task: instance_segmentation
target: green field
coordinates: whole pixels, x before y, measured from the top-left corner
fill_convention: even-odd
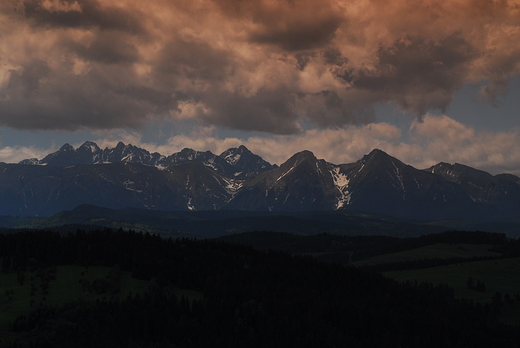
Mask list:
[[[35,272],[25,271],[23,285],[20,285],[15,272],[7,273],[0,273],[0,294],[2,298],[0,302],[0,333],[5,333],[9,325],[20,315],[38,306],[45,305],[57,305],[80,299],[87,301],[94,301],[98,299],[123,299],[130,295],[142,294],[149,289],[150,282],[133,278],[130,273],[109,267],[90,267],[70,265],[55,267],[55,279],[48,280],[48,287],[45,292],[41,286],[41,277]],[[92,284],[97,279],[107,280],[111,272],[119,273],[119,288],[118,292],[108,291],[100,294],[95,291],[85,291],[82,282],[88,281]],[[202,293],[177,287],[171,287],[170,291],[179,298],[183,296],[189,299],[202,299]]]
[[[492,298],[497,292],[501,294],[503,299],[507,293],[512,300],[508,302],[504,301],[499,318],[506,323],[515,324],[520,324],[520,301],[514,300],[516,294],[520,294],[520,258],[497,258],[502,255],[488,250],[493,246],[486,244],[438,243],[405,251],[385,254],[354,262],[355,266],[370,266],[426,259],[452,259],[467,258],[468,262],[455,263],[442,266],[418,269],[384,272],[383,274],[400,282],[410,281],[425,282],[436,284],[446,284],[454,289],[454,297],[469,299],[483,304],[492,302]],[[468,288],[467,282],[470,276],[475,282],[479,281],[485,284],[485,292],[481,292]],[[496,257],[496,259],[477,261],[469,261],[473,257]]]
[[[408,281],[429,282],[435,284],[445,283],[454,289],[454,293],[456,297],[469,299],[483,303],[491,303],[493,296],[498,292],[503,296],[507,294],[513,298],[516,294],[520,294],[520,258],[507,258],[502,259],[468,262],[448,265],[423,269],[405,270],[390,272],[385,272],[384,275],[401,282]],[[504,303],[501,319],[509,323],[520,324],[520,302],[515,300],[507,304]],[[472,277],[475,281],[480,280],[485,284],[486,292],[479,292],[468,288],[467,283],[468,277]]]
[[[501,254],[489,251],[488,250],[493,246],[488,244],[468,244],[456,243],[452,244],[448,243],[438,243],[400,252],[391,253],[380,255],[366,259],[353,262],[354,265],[359,266],[368,266],[389,263],[411,261],[425,259],[432,259],[436,258],[440,259],[463,258],[500,256]]]

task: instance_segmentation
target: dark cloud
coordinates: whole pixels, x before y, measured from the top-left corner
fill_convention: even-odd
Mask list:
[[[272,44],[277,45],[288,51],[294,51],[318,48],[326,45],[333,39],[340,22],[339,18],[322,18],[324,20],[310,23],[302,20],[297,20],[290,23],[277,23],[271,26],[264,26],[261,30],[257,30],[251,33],[250,37],[252,41],[262,44]]]
[[[378,64],[374,70],[360,69],[355,73],[355,77],[347,76],[348,81],[353,83],[353,87],[381,93],[382,97],[388,100],[397,102],[401,108],[420,116],[430,109],[445,109],[451,101],[453,95],[465,82],[470,63],[477,57],[475,49],[462,38],[457,36],[451,36],[440,41],[428,40],[418,37],[399,40],[392,46],[380,49],[378,55]]]
[[[321,1],[303,0],[286,0],[263,2],[265,1],[247,0],[238,1],[232,0],[215,0],[225,13],[230,16],[253,21],[253,25],[249,31],[249,38],[252,42],[276,45],[287,51],[298,51],[323,47],[333,39],[338,28],[347,18],[333,1],[325,0]]]
[[[171,98],[180,103],[186,103],[195,105],[201,103],[195,114],[190,116],[210,124],[236,129],[277,133],[293,133],[299,131],[296,121],[298,117],[294,108],[294,93],[286,88],[280,87],[263,88],[254,93],[247,95],[240,93],[239,82],[234,85],[230,81],[241,80],[237,57],[228,51],[213,47],[207,43],[188,41],[177,38],[168,42],[158,56],[154,69],[155,82],[171,91]],[[180,117],[185,117],[180,109],[176,109]]]
[[[371,91],[367,91],[353,89],[340,93],[333,91],[325,90],[318,93],[301,95],[299,99],[299,105],[303,114],[320,127],[341,126],[346,123],[353,124],[363,124],[375,121],[375,111],[372,105],[379,100],[378,94]]]
[[[46,8],[43,1],[39,0],[24,0],[25,12],[28,19],[32,20],[37,26],[47,27],[68,28],[97,28],[101,30],[116,30],[136,34],[142,34],[146,33],[138,13],[133,12],[116,7],[104,6],[97,0],[60,0],[54,2],[62,4],[64,8],[70,8],[70,10],[59,10],[52,8]]]
[[[68,39],[67,39],[61,44],[64,46],[72,53],[76,54],[80,58],[89,62],[97,62],[105,64],[127,64],[139,61],[138,50],[127,35],[119,32],[108,31],[93,35],[89,43],[85,44]]]
[[[115,67],[108,69],[98,69],[90,72],[87,78],[51,71],[46,63],[39,61],[29,61],[21,73],[13,71],[7,89],[9,93],[0,103],[2,114],[0,121],[2,125],[20,129],[55,129],[74,130],[84,128],[101,128],[106,129],[122,127],[140,128],[144,123],[147,116],[154,115],[167,114],[168,110],[177,106],[176,101],[172,99],[170,94],[163,91],[139,85],[135,80],[135,76],[126,76],[126,80],[122,76],[128,71]]]
[[[210,124],[217,124],[225,127],[250,131],[260,131],[278,134],[285,134],[296,133],[300,131],[297,123],[298,115],[295,111],[294,104],[294,95],[288,91],[280,89],[271,91],[262,91],[250,97],[244,96],[237,93],[228,93],[220,91],[210,94],[204,99],[211,112],[200,116],[200,118]]]
[[[34,59],[29,62],[26,67],[20,71],[12,70],[9,72],[10,76],[9,84],[7,86],[8,94],[13,97],[28,98],[37,93],[40,88],[41,81],[51,73],[51,69],[45,61]]]
[[[509,77],[520,74],[520,47],[511,44],[520,40],[520,9],[510,1],[477,1],[473,0],[420,2],[371,0],[336,1],[294,0],[205,0],[197,2],[185,0],[115,1],[107,0],[20,0],[0,7],[0,125],[28,129],[62,129],[140,127],[151,117],[168,118],[192,118],[209,124],[237,129],[283,134],[299,132],[301,119],[306,118],[322,128],[375,121],[374,103],[394,102],[401,109],[419,116],[431,109],[445,110],[456,91],[469,82],[490,82],[481,92],[492,102],[506,90]]]
[[[348,63],[348,58],[342,55],[342,53],[335,47],[331,47],[323,52],[323,55],[325,64],[339,67],[343,66]]]
[[[165,85],[176,87],[176,82],[180,79],[189,79],[194,83],[199,80],[209,82],[220,83],[233,73],[233,56],[229,51],[213,47],[207,42],[189,41],[179,38],[175,38],[167,41],[163,48],[154,59],[154,71],[157,79],[162,80]]]
[[[294,56],[296,60],[296,66],[298,70],[303,71],[307,65],[307,64],[317,55],[312,52],[311,53],[307,52],[299,52],[301,53],[296,53]]]

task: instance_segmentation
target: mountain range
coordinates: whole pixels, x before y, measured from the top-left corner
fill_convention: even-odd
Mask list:
[[[520,178],[510,174],[493,175],[461,164],[440,163],[426,169],[417,169],[377,149],[355,162],[347,164],[335,164],[316,158],[311,151],[303,151],[295,154],[280,166],[272,165],[243,146],[228,149],[219,155],[188,149],[166,156],[120,142],[115,148],[101,150],[95,142],[86,142],[76,149],[68,144],[42,159],[26,159],[17,164],[0,163],[0,215],[23,216],[47,216],[85,204],[89,204],[113,209],[132,208],[173,211],[206,210],[233,210],[278,212],[351,210],[420,220],[463,219],[486,221],[518,221],[520,214]]]

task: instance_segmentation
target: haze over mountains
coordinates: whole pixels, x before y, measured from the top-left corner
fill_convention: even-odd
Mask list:
[[[31,215],[46,216],[84,204],[91,204],[114,209],[130,207],[160,210],[237,210],[281,212],[306,211],[356,210],[411,219],[459,219],[517,221],[520,210],[520,177],[508,174],[493,175],[464,165],[441,163],[423,170],[407,165],[380,150],[374,150],[356,162],[347,164],[333,164],[317,158],[309,151],[298,152],[280,166],[272,165],[242,146],[226,150],[220,155],[188,149],[166,156],[121,143],[114,148],[101,150],[94,142],[87,142],[75,149],[67,143],[58,151],[47,156],[41,160],[29,159],[16,164],[0,163],[0,215],[26,216]]]

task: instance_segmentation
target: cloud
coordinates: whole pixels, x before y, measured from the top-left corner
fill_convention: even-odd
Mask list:
[[[171,154],[187,147],[202,151],[209,150],[218,154],[231,147],[237,147],[242,144],[271,163],[281,164],[295,153],[306,149],[311,151],[318,157],[337,164],[354,162],[375,148],[379,148],[402,161],[419,169],[424,169],[440,162],[459,163],[496,174],[505,172],[520,175],[520,154],[517,150],[520,146],[520,129],[514,129],[507,132],[479,132],[446,116],[437,116],[427,115],[421,120],[415,120],[409,128],[408,141],[400,129],[387,123],[371,123],[366,125],[350,126],[334,129],[318,129],[308,130],[292,135],[275,135],[268,137],[249,137],[245,139],[231,137],[221,138],[216,136],[214,127],[203,127],[189,134],[170,137],[164,145],[150,144],[140,144],[151,152],[155,151],[164,154]]]
[[[377,103],[395,103],[401,111],[421,116],[431,109],[444,110],[452,100],[454,93],[467,83],[487,82],[481,93],[492,102],[507,90],[507,79],[520,73],[520,48],[510,43],[520,41],[520,5],[514,0],[495,1],[453,0],[388,1],[384,0],[325,1],[187,0],[114,1],[104,0],[2,0],[0,4],[0,125],[20,129],[47,129],[58,130],[140,128],[150,119],[196,119],[206,125],[277,134],[295,134],[303,132],[302,124],[308,121],[322,128],[368,124],[376,121],[373,105]]]
[[[515,129],[505,132],[491,132],[485,131],[477,132],[472,128],[464,125],[446,116],[436,117],[427,115],[422,122],[416,120],[409,129],[414,139],[413,146],[417,147],[416,153],[423,151],[428,160],[422,159],[423,165],[431,165],[440,161],[465,164],[477,168],[491,172],[495,174],[505,172],[520,174],[520,154],[518,150],[520,143],[520,129]],[[404,159],[409,158],[413,161],[409,156],[404,155]]]
[[[63,0],[27,0],[23,1],[26,20],[30,21],[31,26],[38,28],[64,29],[77,28],[87,31],[94,28],[105,32],[109,32],[114,30],[136,34],[142,34],[145,32],[139,14],[138,8],[133,7],[131,8],[125,4],[122,6],[115,6],[105,1],[91,0],[81,0],[77,1]]]
[[[468,64],[475,56],[474,48],[462,38],[454,35],[437,41],[416,37],[396,42],[393,46],[379,49],[376,71],[360,69],[354,78],[350,77],[355,88],[377,92],[388,101],[395,101],[402,110],[411,112],[417,115],[423,115],[430,109],[445,109],[451,100],[454,93],[465,83],[469,68]]]
[[[334,129],[313,129],[290,135],[252,136],[244,138],[218,136],[218,129],[214,126],[196,127],[191,132],[171,136],[161,143],[144,141],[140,132],[119,129],[113,130],[99,130],[94,132],[92,138],[101,148],[113,148],[120,141],[166,155],[180,151],[186,147],[201,151],[209,151],[219,154],[231,147],[245,146],[271,163],[281,164],[294,154],[303,150],[310,150],[319,158],[338,164],[355,162],[377,147],[402,161],[419,169],[424,169],[440,162],[460,163],[495,174],[504,173],[520,174],[520,129],[512,129],[506,132],[492,132],[478,131],[446,116],[425,115],[422,120],[415,120],[405,135],[396,126],[386,123],[372,123],[365,125],[350,125]],[[10,146],[0,148],[0,162],[16,163],[27,158],[42,158],[49,153],[56,151],[62,144],[53,144],[49,149],[32,147]],[[82,142],[71,144],[77,148]]]
[[[45,149],[39,148],[32,146],[7,146],[3,147],[0,147],[0,162],[9,163],[17,163],[25,159],[38,158],[40,159],[44,157],[48,154],[53,152],[57,150],[55,146]]]

